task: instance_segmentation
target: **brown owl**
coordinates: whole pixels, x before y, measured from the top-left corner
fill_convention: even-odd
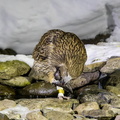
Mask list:
[[[69,32],[65,32],[61,30],[57,29],[52,29],[54,30],[50,30],[44,34],[41,38],[39,43],[36,46],[33,52],[34,64],[30,73],[30,76],[38,80],[44,80],[51,83],[55,83],[59,85],[63,85],[70,81],[71,80],[75,79],[80,76],[82,72],[87,58],[86,51],[84,45],[80,39],[74,34]]]

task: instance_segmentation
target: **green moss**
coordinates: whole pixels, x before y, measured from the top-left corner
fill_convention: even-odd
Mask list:
[[[27,73],[30,69],[29,65],[28,65],[25,63],[21,61],[17,60],[13,60],[13,61],[0,62],[0,78],[3,79],[9,79],[16,76],[22,75]]]

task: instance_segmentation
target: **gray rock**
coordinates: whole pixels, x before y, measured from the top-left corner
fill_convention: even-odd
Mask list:
[[[0,103],[0,111],[6,109],[13,107],[14,107],[16,106],[16,102],[12,100],[4,99],[5,100],[1,100]]]
[[[94,72],[89,73],[91,72],[88,73],[84,73],[79,77],[70,81],[69,83],[72,89],[78,88],[83,86],[89,83],[98,79],[100,74],[99,71],[96,71]]]
[[[8,55],[16,55],[17,54],[13,49],[7,48],[3,51]]]
[[[86,65],[85,64],[84,68],[83,72],[93,72],[101,69],[106,63],[107,62],[97,62],[92,64]]]
[[[44,97],[49,97],[47,96],[51,97],[49,96],[54,97],[54,96],[57,97],[58,92],[55,86],[49,83],[42,81],[40,82],[34,83],[29,85],[25,87],[21,90],[20,89],[20,94],[26,96],[31,96],[29,95],[33,96]]]
[[[0,79],[0,83],[11,86],[16,87],[23,87],[31,84],[31,81],[29,77],[25,77],[19,76],[17,77],[15,77],[8,80],[4,80]]]
[[[14,89],[7,86],[1,85],[0,86],[0,99],[7,98],[13,98],[15,95],[15,90]]]
[[[107,64],[103,66],[100,71],[104,73],[111,73],[115,71],[116,70],[120,69],[120,57],[115,57],[117,58],[111,58],[105,63]]]
[[[115,94],[119,97],[120,97],[120,87],[116,86],[106,86],[106,89],[110,92],[114,93]]]
[[[103,110],[109,110],[113,111],[113,112],[115,115],[120,114],[120,107],[118,106],[116,106],[108,104],[104,104],[101,106]]]
[[[27,120],[49,120],[45,117],[44,117],[40,111],[33,111],[35,112],[31,112],[26,115]]]
[[[108,110],[104,110],[98,109],[100,110],[95,110],[85,111],[81,114],[84,116],[92,118],[95,118],[99,120],[112,120],[110,119],[114,118],[115,115],[114,115],[113,111]]]
[[[73,117],[74,115],[74,119],[72,120],[96,120],[98,119],[91,118],[87,118],[83,116],[78,114],[74,114]]]
[[[49,111],[51,112],[47,112],[45,115],[45,117],[46,117],[50,120],[73,120],[73,116],[70,114],[65,113],[56,111]]]
[[[0,54],[11,55],[16,55],[17,54],[13,49],[7,48],[6,49],[2,50],[4,49],[0,49]]]
[[[13,77],[23,75],[27,73],[30,69],[29,65],[28,65],[25,63],[21,61],[15,60],[12,61],[0,62],[0,78],[3,79],[9,79]]]
[[[0,113],[0,120],[11,120],[5,115]]]
[[[27,107],[31,110],[40,110],[44,112],[44,113],[48,112],[43,110],[48,109],[51,111],[54,111],[52,110],[60,112],[70,113],[72,108],[74,104],[78,104],[79,102],[78,100],[74,99],[65,100],[61,100],[57,98],[50,98],[44,99],[46,98],[43,98],[39,99],[22,99],[16,100],[16,103],[21,105],[25,107]]]
[[[85,111],[96,110],[100,109],[98,103],[96,102],[86,102],[81,104],[80,104],[74,109],[75,113],[76,111],[77,113],[83,115],[81,114]]]
[[[116,71],[113,72],[115,73],[110,74],[110,78],[107,80],[106,85],[117,86],[119,83],[120,85],[120,70],[116,70]]]
[[[108,90],[102,89],[100,89],[96,86],[98,85],[90,85],[85,87],[84,87],[78,90],[76,94],[79,94],[78,99],[81,100],[79,101],[83,103],[84,102],[91,102],[95,101],[100,104],[104,104],[107,103],[112,104],[116,102],[116,103],[119,102],[119,97],[118,97],[114,94],[110,92],[106,91]]]

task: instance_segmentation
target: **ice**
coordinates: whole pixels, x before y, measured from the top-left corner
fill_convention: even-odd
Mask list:
[[[87,0],[62,0],[58,1],[54,0],[22,0],[18,1],[14,0],[0,0],[0,48],[11,48],[17,51],[17,53],[22,54],[31,54],[35,46],[38,42],[43,34],[44,33],[51,29],[63,29],[61,30],[72,32],[78,35],[81,39],[94,38],[97,34],[106,32],[108,27],[108,16],[106,8],[106,4],[112,6],[113,9],[114,7],[115,24],[116,22],[116,25],[119,20],[119,10],[119,6],[117,5],[119,1],[118,0],[114,0],[114,2],[110,2],[113,0],[91,0],[93,1]]]
[[[5,114],[8,116],[12,115],[10,114],[17,115],[18,115],[18,118],[20,114],[21,119],[19,120],[25,120],[25,118],[27,114],[27,113],[32,112],[26,107],[24,107],[20,105],[17,105],[17,106],[10,108],[0,111],[0,113]]]

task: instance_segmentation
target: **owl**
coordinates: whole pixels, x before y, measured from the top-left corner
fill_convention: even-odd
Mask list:
[[[41,38],[39,43],[36,46],[33,52],[34,63],[32,68],[30,74],[31,77],[37,80],[44,80],[46,81],[57,85],[60,86],[67,84],[70,80],[74,80],[80,76],[83,71],[84,65],[86,61],[87,57],[86,50],[83,43],[74,33],[66,32],[63,31],[58,29],[52,29],[54,30],[50,30],[44,34]]]

